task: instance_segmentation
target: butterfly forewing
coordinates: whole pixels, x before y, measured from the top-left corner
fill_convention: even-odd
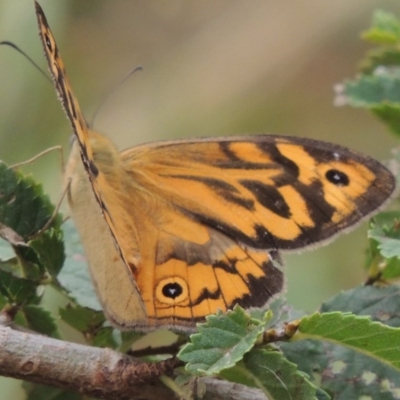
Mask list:
[[[39,4],[35,1],[36,12],[39,28],[39,33],[55,88],[64,110],[71,124],[72,129],[78,140],[84,157],[82,158],[83,162],[87,162],[88,160],[92,159],[92,155],[90,146],[86,146],[88,139],[88,128],[78,102],[73,92],[66,73],[63,61],[60,54],[53,35],[49,26],[45,15]]]
[[[152,187],[152,192],[168,203],[173,204],[176,210],[198,222],[212,227],[247,246],[259,249],[296,249],[326,240],[360,220],[382,205],[394,192],[395,182],[392,173],[375,160],[340,146],[309,139],[269,135],[227,138],[174,142],[130,149],[122,153],[123,160],[135,181],[146,187]]]

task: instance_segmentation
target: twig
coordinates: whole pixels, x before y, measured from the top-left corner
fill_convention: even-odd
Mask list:
[[[173,375],[175,367],[182,366],[182,362],[175,358],[155,363],[144,362],[109,349],[92,347],[58,340],[39,335],[14,330],[0,324],[0,375],[56,387],[73,390],[85,395],[101,399],[118,400],[171,400],[175,398],[173,392],[158,379],[163,375]],[[265,396],[261,391],[244,386],[209,377],[196,379],[193,391],[193,398],[196,398],[199,387],[203,388],[201,392],[204,400],[266,400]]]

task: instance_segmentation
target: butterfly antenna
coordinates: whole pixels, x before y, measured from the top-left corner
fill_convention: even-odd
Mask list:
[[[131,70],[122,80],[107,93],[93,115],[91,120],[89,124],[90,127],[93,127],[95,119],[99,113],[104,107],[107,102],[118,89],[132,76],[135,72],[143,70],[142,66],[137,66]]]
[[[24,56],[40,73],[51,83],[52,83],[51,79],[36,62],[26,53],[13,43],[8,41],[0,41],[0,45],[3,45],[8,46],[12,48]]]

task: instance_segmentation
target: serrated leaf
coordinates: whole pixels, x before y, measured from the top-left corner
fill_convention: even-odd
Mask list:
[[[376,240],[378,249],[379,249],[382,256],[386,258],[390,258],[395,257],[400,258],[400,212],[394,211],[379,214],[371,221],[369,230],[368,231],[368,238]]]
[[[42,186],[34,181],[30,176],[25,176],[20,172],[16,170],[8,168],[4,163],[0,161],[0,223],[10,228],[23,238],[26,239],[43,228],[45,224],[49,221],[52,215],[54,208],[49,199],[43,192]],[[54,225],[60,225],[62,218],[55,218]]]
[[[70,297],[74,299],[79,305],[100,311],[102,308],[98,300],[92,284],[87,264],[82,245],[81,245],[78,234],[72,221],[68,220],[63,226],[66,257],[63,267],[58,276],[58,280],[63,288],[68,292]]]
[[[400,212],[391,211],[379,214],[371,221],[369,231],[368,229],[369,245],[367,255],[367,265],[371,278],[378,277],[383,281],[398,279],[400,276]]]
[[[381,362],[400,370],[400,329],[387,326],[380,323],[371,321],[370,318],[347,313],[331,312],[333,313],[316,313],[309,317],[306,317],[301,320],[298,330],[291,340],[315,339],[322,340],[348,347],[354,350],[367,355]]]
[[[248,352],[265,329],[268,320],[260,321],[251,319],[241,307],[236,306],[233,311],[229,311],[225,314],[220,312],[215,315],[211,315],[206,318],[206,323],[198,325],[198,333],[191,335],[191,343],[184,346],[178,355],[181,360],[187,362],[186,368],[190,371],[210,375],[216,374],[223,370],[231,367],[243,358],[244,354]]]
[[[340,400],[370,398],[368,399],[391,400],[396,400],[398,397],[400,382],[398,371],[373,359],[363,354],[355,354],[342,348],[337,348],[334,353],[334,357],[330,354],[330,362],[322,378],[322,386],[332,394],[332,398]],[[329,352],[332,349],[325,349]]]
[[[17,254],[26,277],[35,280],[40,280],[46,269],[53,275],[61,268],[63,260],[63,252],[62,233],[60,229],[61,221],[61,216],[59,215],[52,219],[54,208],[49,199],[43,192],[42,186],[38,184],[29,176],[25,176],[20,172],[14,169],[9,169],[4,163],[0,162],[0,224],[4,237],[12,244]],[[52,228],[34,238],[30,242],[26,243],[33,235],[38,233],[51,219]]]
[[[40,236],[29,242],[29,246],[37,252],[38,261],[42,269],[46,270],[53,277],[57,277],[58,274],[63,266],[65,258],[63,236],[63,231],[60,229],[50,228],[41,234]]]
[[[400,134],[400,67],[386,68],[382,67],[373,75],[362,75],[357,79],[353,81],[349,81],[345,82],[343,88],[337,96],[336,101],[339,104],[347,104],[356,107],[360,107],[369,109],[388,125],[395,134]]]
[[[365,398],[395,400],[400,386],[400,374],[396,369],[381,362],[349,348],[343,347],[327,342],[312,340],[282,343],[280,346],[289,360],[295,362],[301,370],[311,375],[318,375],[314,378],[321,383],[321,387],[329,392],[335,400],[342,400],[362,398],[368,396]],[[362,315],[371,315],[374,320],[382,321],[389,326],[400,326],[400,317],[398,313],[400,306],[400,288],[395,285],[384,287],[362,286],[339,294],[322,305],[321,311],[326,312],[337,310],[348,311]]]
[[[316,399],[317,388],[310,382],[304,374],[298,371],[296,365],[286,359],[280,352],[261,349],[254,349],[245,355],[243,360],[235,369],[237,375],[242,375],[242,380],[236,376],[235,381],[239,381],[248,385],[259,388],[271,400],[275,399],[278,400],[307,400]],[[222,377],[229,377],[230,369],[222,373]]]
[[[18,267],[22,275],[27,278],[32,280],[37,281],[41,280],[45,274],[45,270],[39,260],[39,256],[33,248],[25,246],[15,246],[14,250],[18,260]]]
[[[33,281],[23,278],[17,277],[11,273],[0,269],[0,292],[3,296],[10,303],[18,305],[25,304],[32,302],[36,302],[40,299],[37,295],[37,284]]]
[[[386,325],[396,327],[400,327],[400,316],[398,312],[400,308],[400,288],[396,285],[379,286],[363,285],[340,293],[324,303],[321,307],[321,312],[326,313],[334,311],[350,312],[357,315],[364,316],[369,316],[376,321],[380,321]]]
[[[84,335],[86,340],[91,344],[98,347],[104,347],[117,348],[118,344],[114,337],[114,328],[107,326],[101,326],[107,321],[103,313],[103,312],[79,306],[68,305],[67,307],[59,309],[59,313],[63,321],[64,321]]]
[[[106,320],[105,316],[101,311],[97,311],[86,307],[67,305],[67,307],[59,309],[59,313],[62,319],[71,326],[77,330],[83,333],[88,333],[93,332],[99,328]]]
[[[314,377],[319,386],[330,394],[332,399],[338,400],[359,399],[377,399],[396,400],[400,384],[400,377],[398,371],[367,356],[339,346],[312,340],[284,343],[280,345],[287,358],[297,364],[299,369]]]
[[[367,397],[392,400],[396,399],[396,391],[400,386],[400,374],[397,370],[350,347],[343,347],[332,342],[317,340],[302,340],[294,342],[280,343],[281,347],[288,359],[296,363],[300,369],[311,376],[316,375],[315,379],[321,382],[321,387],[329,392],[336,400],[343,400]],[[322,305],[321,310],[325,312],[336,310],[349,311],[363,315],[371,315],[374,319],[382,321],[391,326],[400,326],[400,318],[397,313],[400,306],[400,288],[394,285],[386,287],[363,286],[341,293]],[[376,377],[370,381],[366,380],[367,375]]]
[[[352,81],[345,82],[345,93],[349,104],[355,107],[360,107],[371,108],[380,105],[384,103],[388,104],[392,103],[396,105],[400,103],[400,68],[393,68],[389,69],[381,68],[379,72],[373,75],[362,75],[358,78]]]
[[[321,341],[313,340],[302,340],[295,342],[285,342],[279,343],[279,346],[289,360],[297,365],[298,369],[305,373],[310,377],[325,370],[329,362],[327,355],[327,345]],[[334,347],[331,344],[330,347]]]
[[[29,328],[39,333],[44,334],[48,336],[56,338],[60,338],[60,337],[56,323],[53,317],[50,312],[37,305],[25,305],[22,309],[27,322]]]

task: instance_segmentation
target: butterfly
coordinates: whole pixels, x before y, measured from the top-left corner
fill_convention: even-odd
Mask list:
[[[159,328],[169,328],[179,331],[193,331],[196,323],[218,310],[225,311],[238,304],[247,309],[263,307],[283,290],[284,278],[278,251],[301,249],[319,244],[351,227],[386,203],[395,190],[395,180],[391,172],[374,159],[340,146],[316,140],[274,135],[264,135],[160,142],[142,145],[119,152],[107,137],[89,129],[73,92],[54,38],[40,5],[35,2],[41,40],[55,87],[75,136],[65,174],[68,185],[68,200],[72,216],[82,240],[96,291],[108,319],[118,328],[147,331]]]

